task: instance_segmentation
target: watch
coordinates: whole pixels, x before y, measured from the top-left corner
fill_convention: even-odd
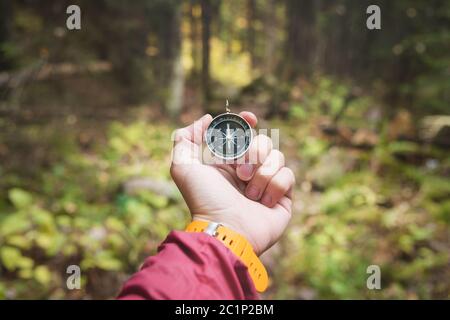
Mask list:
[[[185,231],[190,232],[202,232],[206,233],[220,241],[240,259],[248,269],[249,274],[258,292],[263,292],[266,290],[269,281],[267,272],[264,266],[255,253],[250,243],[243,236],[219,223],[197,220],[193,220],[187,227]]]

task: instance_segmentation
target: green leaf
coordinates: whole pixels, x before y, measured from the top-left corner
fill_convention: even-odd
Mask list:
[[[24,190],[18,188],[14,188],[10,190],[9,191],[8,195],[10,200],[16,208],[20,209],[21,208],[25,208],[29,207],[32,203],[33,199],[31,195],[31,194]]]
[[[95,258],[95,262],[96,266],[103,270],[116,271],[121,269],[122,265],[121,261],[120,261],[114,257],[112,252],[108,251],[103,251],[98,254],[97,254]]]
[[[108,229],[119,232],[123,231],[125,229],[125,225],[123,221],[119,219],[112,217],[108,217],[105,224],[106,225]]]
[[[52,232],[55,228],[55,223],[53,215],[49,212],[38,207],[33,207],[31,211],[30,212],[34,222],[39,226],[41,230]]]
[[[6,297],[6,290],[7,290],[5,285],[1,282],[0,283],[0,300],[4,300]]]
[[[167,206],[169,201],[167,197],[150,192],[142,192],[139,194],[140,198],[149,204],[153,207],[157,209],[161,209]]]
[[[33,270],[29,268],[25,269],[23,269],[18,272],[19,277],[23,279],[31,279],[33,276]]]
[[[21,258],[21,254],[20,250],[15,248],[6,246],[0,249],[0,257],[4,266],[9,270],[14,270],[16,265],[16,262]]]
[[[13,246],[17,247],[21,249],[26,249],[24,250],[30,249],[32,244],[30,240],[26,236],[22,235],[14,235],[7,238],[7,243]]]
[[[39,266],[34,269],[34,277],[37,281],[43,285],[47,285],[50,283],[51,279],[51,273],[47,267],[42,265]]]
[[[8,246],[6,246],[0,249],[0,257],[4,266],[11,271],[17,268],[24,269],[31,268],[34,264],[33,260],[29,258],[22,255],[20,250],[16,248]]]
[[[31,227],[31,223],[29,219],[26,214],[22,213],[12,213],[14,214],[9,214],[2,222],[0,226],[0,232],[3,236],[7,236],[11,234],[23,232],[30,228]]]
[[[39,247],[43,249],[46,249],[50,247],[52,243],[52,236],[44,233],[39,233],[36,237],[36,242]]]

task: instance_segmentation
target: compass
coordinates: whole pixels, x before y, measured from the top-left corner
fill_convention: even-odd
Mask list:
[[[209,149],[216,157],[227,160],[234,160],[243,156],[247,151],[250,145],[253,135],[251,127],[245,119],[237,114],[231,113],[227,107],[227,112],[216,116],[212,121],[206,131],[205,141]]]

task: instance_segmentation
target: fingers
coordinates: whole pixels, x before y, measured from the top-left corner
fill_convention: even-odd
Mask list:
[[[278,173],[280,169],[284,167],[285,163],[284,155],[278,150],[273,149],[267,157],[262,165],[258,167],[255,173],[252,178],[249,182],[246,189],[246,196],[251,199],[256,201],[260,200],[269,183],[274,176]]]
[[[201,149],[197,147],[203,144],[204,134],[212,120],[212,115],[206,114],[190,125],[176,130],[173,137],[174,142],[173,155],[172,159],[174,164],[185,163],[189,163],[193,160],[201,159]],[[253,113],[245,111],[239,114],[249,123],[251,127],[255,127],[257,123],[257,118]]]
[[[248,181],[251,179],[258,168],[266,159],[272,150],[273,145],[271,140],[268,136],[264,135],[258,135],[253,139],[251,143],[248,151],[245,156],[245,163],[237,165],[236,171],[239,178],[244,181]]]
[[[245,111],[241,112],[238,114],[245,119],[249,124],[252,128],[256,127],[257,122],[257,118],[256,115],[251,112]]]
[[[291,214],[292,210],[292,200],[290,196],[284,196],[278,201],[278,205],[282,208],[287,212],[290,214]],[[287,192],[290,193],[292,189],[292,188]]]
[[[175,130],[175,136],[174,138],[175,144],[185,139],[190,142],[194,143],[198,145],[202,144],[204,135],[204,133],[212,120],[212,116],[210,114],[206,114],[200,118],[190,125],[186,127]]]
[[[176,130],[173,137],[174,143],[172,154],[172,165],[185,164],[191,164],[197,162],[201,159],[201,149],[200,147],[203,141],[204,133],[212,120],[211,115],[207,114],[202,117],[190,125],[186,127],[182,128]]]
[[[175,132],[174,139],[175,143],[182,141],[184,139],[197,145],[201,145],[203,141],[205,131],[211,122],[213,117],[209,114],[206,114],[200,118],[190,125],[186,127],[178,129]],[[257,118],[252,112],[244,111],[239,114],[250,124],[251,127],[255,127],[257,123]]]
[[[292,171],[288,167],[283,167],[272,177],[265,190],[261,200],[261,203],[269,207],[272,207],[280,201],[285,195],[290,193],[290,191],[295,183],[295,177]]]

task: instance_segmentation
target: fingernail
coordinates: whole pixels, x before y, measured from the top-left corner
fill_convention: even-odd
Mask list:
[[[267,195],[264,195],[261,201],[264,205],[269,206],[271,206],[272,202],[272,196],[269,194],[265,194]]]
[[[242,164],[240,168],[241,173],[246,177],[251,177],[253,173],[254,167],[252,164]]]
[[[258,200],[259,194],[260,192],[258,188],[254,186],[250,186],[248,189],[247,194],[250,199],[254,200]]]

